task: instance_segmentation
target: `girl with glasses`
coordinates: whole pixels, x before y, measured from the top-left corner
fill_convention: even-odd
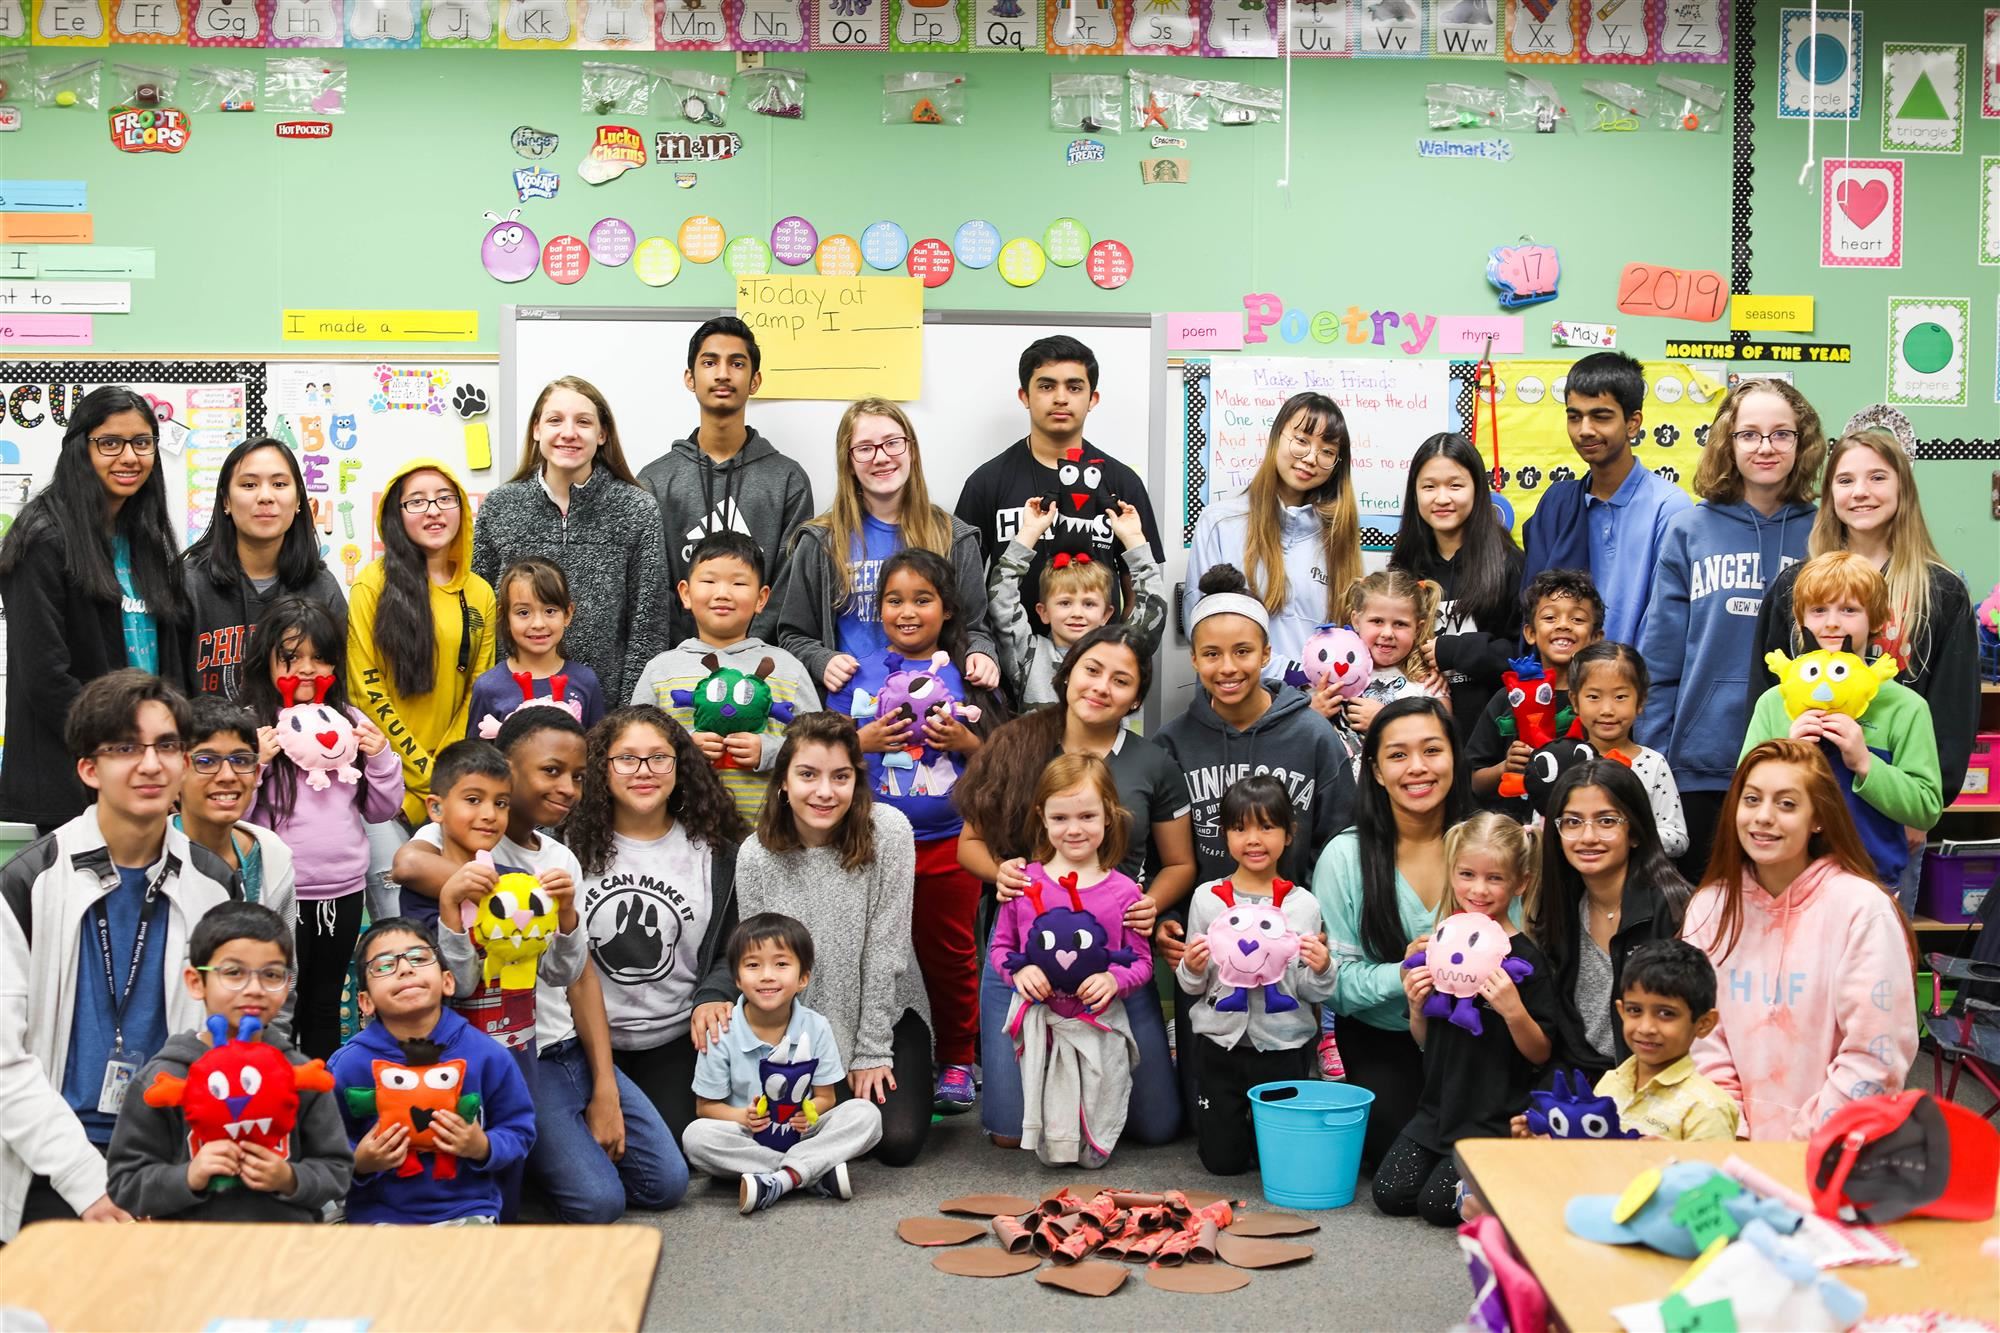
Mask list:
[[[188,683],[186,599],[157,451],[158,422],[148,400],[131,389],[105,385],[74,402],[49,484],[28,500],[0,547],[0,595],[7,613],[6,716],[10,720],[8,762],[0,772],[0,819],[32,823],[45,833],[82,812],[90,802],[62,739],[63,720],[84,684],[111,671],[130,666],[159,676],[178,688]]]
[[[831,508],[802,526],[780,590],[779,645],[799,659],[830,700],[851,682],[860,662],[881,654],[887,645],[878,603],[882,568],[889,558],[906,549],[924,549],[950,562],[967,640],[966,680],[988,690],[1001,682],[996,647],[988,629],[985,569],[977,528],[931,503],[914,426],[898,404],[874,397],[855,402],[844,412],[836,431],[836,490]]]

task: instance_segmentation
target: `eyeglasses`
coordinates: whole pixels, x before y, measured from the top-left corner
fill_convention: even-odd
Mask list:
[[[1587,828],[1594,828],[1598,834],[1608,837],[1613,836],[1629,822],[1625,817],[1616,815],[1603,815],[1590,820],[1575,815],[1564,815],[1554,821],[1560,837],[1571,840],[1581,837]]]
[[[1314,460],[1326,466],[1332,466],[1338,463],[1341,456],[1339,446],[1321,443],[1309,434],[1298,431],[1289,431],[1281,438],[1284,444],[1303,460]]]
[[[258,766],[257,754],[249,751],[240,751],[225,755],[207,751],[201,751],[189,755],[189,761],[197,773],[203,776],[213,776],[225,764],[236,774],[247,776],[255,772]]]
[[[254,978],[264,991],[280,991],[288,988],[294,979],[294,972],[286,967],[272,966],[252,970],[239,964],[230,963],[196,968],[229,991],[244,991]]]
[[[850,456],[854,461],[865,464],[873,462],[877,457],[900,458],[905,454],[911,441],[905,436],[892,436],[877,442],[863,443],[851,446],[849,450]]]
[[[629,776],[637,774],[642,766],[656,774],[666,774],[674,771],[676,765],[675,756],[669,753],[657,753],[643,756],[628,753],[610,756],[609,761],[612,770],[620,775]]]
[[[1730,437],[1736,446],[1745,449],[1754,449],[1767,439],[1774,450],[1782,452],[1791,450],[1796,446],[1799,436],[1797,431],[1789,429],[1780,429],[1767,432],[1745,429],[1732,432]]]
[[[413,516],[422,514],[434,508],[440,513],[457,510],[460,506],[460,499],[455,492],[448,491],[432,497],[407,499],[398,503],[402,511]]]
[[[153,436],[124,437],[105,435],[89,437],[89,442],[99,455],[108,459],[117,458],[129,447],[135,455],[142,458],[152,456],[157,448],[157,439]]]
[[[183,742],[177,737],[167,737],[151,743],[121,742],[100,745],[93,753],[94,757],[101,759],[115,759],[121,761],[137,761],[147,750],[163,761],[177,759],[183,754]]]
[[[406,963],[414,970],[420,970],[433,965],[437,962],[437,954],[431,947],[419,945],[403,951],[379,954],[366,960],[365,969],[369,976],[386,977],[398,972],[400,964]]]

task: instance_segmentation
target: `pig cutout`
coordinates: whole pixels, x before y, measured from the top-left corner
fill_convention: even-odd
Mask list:
[[[1359,698],[1370,680],[1372,662],[1367,647],[1358,634],[1348,627],[1322,623],[1306,641],[1301,650],[1302,668],[1288,669],[1284,680],[1295,688],[1315,690],[1330,679],[1340,697],[1347,699]]]
[[[1413,954],[1401,964],[1406,970],[1429,965],[1435,988],[1421,1009],[1428,1018],[1446,1017],[1453,1024],[1478,1036],[1484,1032],[1478,1005],[1478,989],[1495,970],[1504,970],[1517,984],[1532,972],[1532,965],[1511,955],[1511,942],[1503,924],[1481,913],[1459,912],[1445,919],[1434,931],[1427,949]]]
[[[1213,890],[1229,910],[1212,922],[1206,934],[1212,964],[1223,984],[1232,988],[1231,993],[1213,1002],[1217,1011],[1246,1012],[1250,991],[1262,988],[1266,1013],[1286,1012],[1298,1008],[1298,1000],[1278,989],[1276,984],[1300,951],[1300,937],[1281,911],[1284,899],[1295,887],[1290,881],[1276,880],[1269,903],[1237,903],[1233,884],[1225,881]]]
[[[280,711],[275,726],[280,749],[306,776],[306,785],[315,791],[330,788],[329,771],[344,784],[356,785],[361,775],[356,762],[359,740],[351,720],[324,702],[334,677],[323,674],[312,681],[313,701],[295,704]],[[282,697],[297,699],[300,683],[296,677],[279,677],[276,682]]]

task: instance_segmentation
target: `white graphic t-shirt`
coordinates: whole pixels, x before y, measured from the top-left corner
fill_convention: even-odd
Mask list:
[[[590,938],[591,957],[601,976],[614,1049],[649,1049],[687,1033],[691,1014],[700,946],[711,915],[710,860],[706,847],[695,843],[678,823],[665,837],[645,842],[614,834],[613,860],[605,872],[582,880],[580,910]]]

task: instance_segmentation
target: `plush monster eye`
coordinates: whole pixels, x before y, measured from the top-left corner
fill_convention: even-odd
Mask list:
[[[547,916],[555,911],[553,900],[546,895],[542,890],[538,889],[530,893],[528,903],[528,909],[534,916]]]
[[[774,1071],[767,1076],[764,1085],[765,1094],[774,1101],[785,1101],[786,1076],[783,1072]]]
[[[1518,707],[1525,702],[1527,695],[1518,686],[1509,688],[1507,697],[1510,707]]]
[[[726,700],[728,692],[728,686],[724,680],[718,678],[709,681],[704,692],[709,701],[713,703],[720,703]]]
[[[512,915],[512,895],[504,891],[496,891],[487,900],[486,907],[489,914],[496,920],[505,921]]]
[[[254,1096],[260,1091],[262,1080],[260,1071],[253,1066],[245,1066],[240,1071],[238,1077],[241,1090],[245,1095]]]
[[[288,719],[291,729],[296,733],[303,733],[303,728],[301,718],[296,712],[292,712]]]
[[[1560,763],[1556,755],[1549,751],[1538,751],[1532,758],[1534,769],[1533,776],[1546,783],[1552,783],[1560,773]]]
[[[1583,1115],[1581,1119],[1581,1125],[1585,1136],[1591,1138],[1606,1138],[1610,1129],[1608,1119],[1600,1113],[1590,1112]]]
[[[1266,916],[1259,919],[1257,923],[1259,930],[1264,934],[1274,936],[1282,934],[1286,923],[1273,916]]]
[[[802,1103],[810,1091],[810,1074],[798,1074],[791,1086],[790,1096],[787,1100]]]
[[[1547,1110],[1547,1117],[1551,1138],[1564,1138],[1569,1137],[1570,1126],[1567,1114],[1560,1108],[1552,1106]]]
[[[1241,930],[1243,926],[1243,914],[1239,911],[1232,911],[1225,919],[1230,928],[1236,930]]]
[[[1534,698],[1537,704],[1546,705],[1553,703],[1553,688],[1545,682],[1536,687]]]
[[[219,1100],[228,1097],[230,1093],[230,1086],[226,1074],[220,1070],[213,1070],[209,1075],[207,1081],[207,1087],[209,1094]]]
[[[1480,937],[1481,932],[1475,929],[1468,939],[1465,946],[1468,949],[1476,947]]]
[[[1850,672],[1848,664],[1840,661],[1835,661],[1828,664],[1826,674],[1831,681],[1838,682],[1846,679]]]
[[[1087,488],[1094,490],[1098,487],[1102,479],[1102,470],[1096,466],[1087,466],[1083,472],[1083,480]]]
[[[393,1067],[383,1071],[381,1081],[389,1089],[397,1091],[412,1091],[419,1087],[421,1080],[417,1071],[404,1067]]]
[[[1798,673],[1801,680],[1809,682],[1817,680],[1821,674],[1821,664],[1817,662],[1806,662],[1799,665]]]
[[[1053,931],[1045,930],[1039,932],[1041,939],[1041,944],[1044,951],[1053,951],[1056,946],[1056,937]]]
[[[1094,942],[1092,933],[1087,929],[1080,929],[1074,931],[1076,947],[1080,950],[1089,949]]]
[[[316,709],[316,715],[324,722],[330,726],[335,725],[336,721],[335,717],[329,710],[324,707],[320,707]]]
[[[939,683],[936,678],[926,675],[919,675],[912,679],[909,686],[910,697],[914,700],[920,700],[939,690]]]
[[[454,1066],[438,1065],[426,1069],[423,1074],[423,1083],[429,1088],[439,1090],[451,1090],[459,1085],[459,1072]]]
[[[738,706],[748,706],[753,703],[756,693],[755,685],[751,680],[745,679],[737,682],[732,692],[734,701]]]
[[[1080,474],[1080,469],[1073,463],[1064,463],[1059,468],[1059,478],[1064,485],[1074,485]]]

